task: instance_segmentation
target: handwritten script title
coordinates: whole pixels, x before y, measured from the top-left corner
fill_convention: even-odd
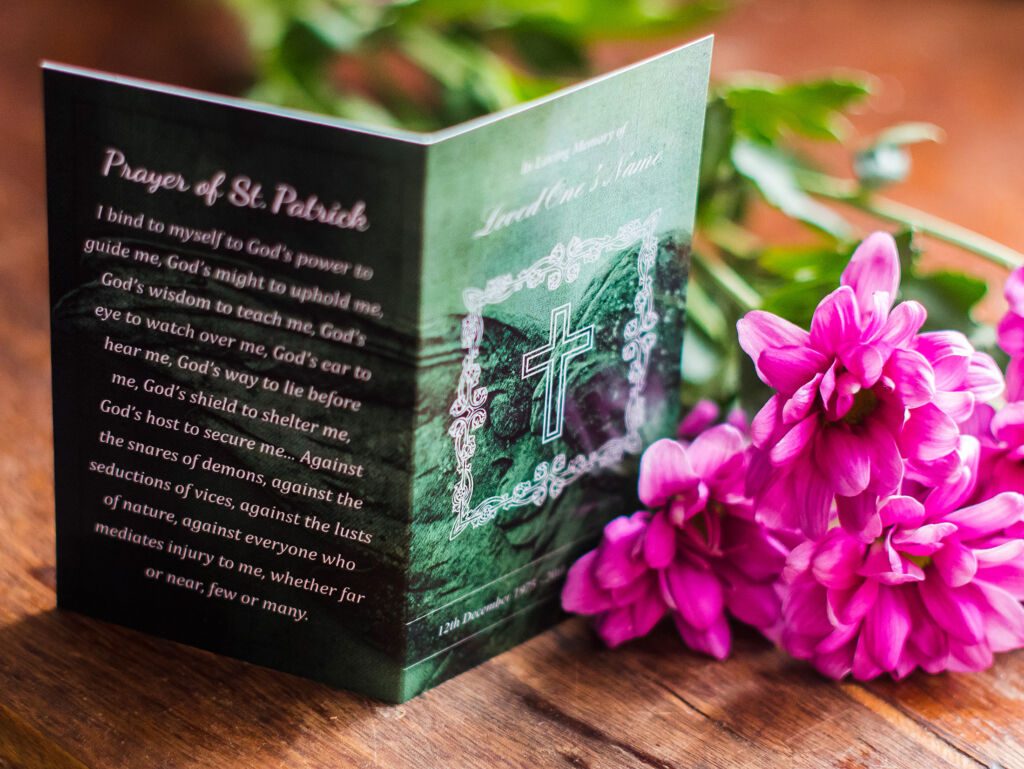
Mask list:
[[[105,150],[100,173],[105,177],[111,176],[142,185],[149,195],[162,190],[194,194],[209,208],[221,200],[237,208],[260,210],[277,215],[323,224],[347,230],[366,231],[370,226],[364,201],[360,200],[347,207],[336,201],[326,205],[315,193],[304,197],[292,185],[282,182],[275,183],[272,193],[265,193],[263,184],[246,175],[240,174],[229,177],[225,171],[218,171],[208,178],[189,183],[181,173],[156,171],[130,164],[123,151],[112,147]]]

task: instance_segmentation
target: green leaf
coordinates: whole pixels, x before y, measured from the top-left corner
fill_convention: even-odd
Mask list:
[[[978,325],[972,316],[974,309],[987,293],[987,286],[984,281],[957,272],[945,270],[921,274],[919,270],[920,253],[913,231],[905,230],[895,235],[900,260],[901,274],[901,299],[919,301],[929,313],[923,329],[927,331],[950,329],[960,331],[971,337],[977,333]]]
[[[454,123],[514,105],[521,100],[517,82],[510,69],[501,59],[481,45],[465,38],[447,37],[424,27],[401,28],[399,43],[402,51],[408,58],[437,80],[443,87],[447,122]]]
[[[844,137],[846,130],[844,112],[870,93],[867,77],[841,76],[790,84],[762,75],[757,81],[744,85],[732,85],[722,90],[722,97],[735,113],[734,126],[737,133],[753,140],[770,144],[793,134],[817,140],[838,141]]]
[[[587,71],[588,63],[586,52],[572,26],[553,19],[522,19],[506,31],[515,47],[516,51],[529,68],[546,74],[581,75]]]
[[[324,80],[324,67],[334,54],[334,50],[328,42],[303,21],[294,20],[286,31],[279,47],[278,64],[299,81],[314,87]]]
[[[904,299],[913,299],[922,303],[929,313],[924,327],[925,331],[948,329],[958,330],[970,336],[974,333],[977,325],[972,316],[972,311],[987,293],[987,286],[984,281],[958,272],[941,271],[924,275],[912,275],[901,282],[901,293]]]
[[[774,291],[765,293],[762,305],[762,309],[780,316],[803,328],[809,328],[815,310],[822,298],[838,287],[838,281],[829,276],[819,276],[806,281],[786,283]]]
[[[851,229],[843,218],[805,193],[797,181],[792,161],[776,148],[743,140],[738,140],[733,143],[731,158],[737,170],[755,184],[767,202],[792,217],[815,227],[837,239],[849,239]]]
[[[759,265],[767,272],[786,280],[799,282],[818,281],[832,282],[836,286],[851,254],[848,248],[832,249],[822,246],[778,246],[766,249],[762,252],[758,260]]]
[[[703,190],[709,190],[723,176],[723,171],[727,175],[731,172],[730,155],[733,139],[732,125],[733,121],[732,111],[722,98],[714,98],[707,103],[699,175],[699,187]]]

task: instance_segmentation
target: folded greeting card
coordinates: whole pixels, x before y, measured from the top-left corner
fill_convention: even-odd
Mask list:
[[[566,566],[595,543],[607,519],[634,510],[636,458],[652,440],[671,433],[676,422],[685,286],[711,44],[703,40],[529,104],[431,135],[391,131],[57,65],[45,64],[59,606],[177,640],[399,702],[531,636],[559,617],[558,596]]]

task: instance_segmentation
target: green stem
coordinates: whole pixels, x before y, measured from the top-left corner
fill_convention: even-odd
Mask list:
[[[1001,266],[1011,269],[1024,265],[1024,256],[1015,250],[966,228],[900,203],[883,198],[876,198],[861,208],[866,211],[893,222],[905,224],[925,234],[959,247],[979,255]]]
[[[761,307],[762,297],[741,276],[716,254],[693,252],[692,257],[695,264],[704,268],[710,278],[732,298],[744,313]]]
[[[809,193],[827,199],[840,202],[886,220],[903,225],[981,256],[998,265],[1011,269],[1024,265],[1024,255],[1017,251],[971,230],[904,204],[881,197],[863,194],[854,183],[817,174],[801,175],[801,183]]]

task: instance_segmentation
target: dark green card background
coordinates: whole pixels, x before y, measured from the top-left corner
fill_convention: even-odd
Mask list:
[[[423,155],[422,146],[253,111],[48,70],[46,83],[58,547],[58,604],[180,640],[394,699],[399,689],[397,668],[404,655],[402,638],[393,631],[401,619],[406,573],[417,272]],[[218,169],[263,181],[268,188],[281,181],[328,200],[365,201],[372,226],[363,234],[218,203],[208,208],[195,195],[161,191],[149,196],[137,185],[99,174],[106,147],[120,148],[133,165],[183,173],[188,181],[211,177]],[[81,253],[85,238],[107,238],[159,252],[320,286],[326,292],[342,289],[384,305],[384,322],[229,286],[187,274],[141,267],[118,257]],[[97,203],[200,229],[212,227],[374,267],[375,278],[367,283],[272,263],[256,256],[180,246],[172,240],[93,219]],[[101,324],[92,313],[97,304],[195,325],[272,346],[279,344],[371,368],[375,376],[367,385],[229,351],[123,324]],[[108,272],[249,306],[362,329],[371,342],[360,350],[237,319],[189,310],[100,285],[100,275]],[[364,606],[337,606],[327,598],[206,567],[94,534],[95,520],[231,557],[373,595]],[[216,361],[233,368],[356,396],[365,403],[360,414],[330,413],[317,404],[171,368],[155,368],[102,349],[106,336],[158,351]],[[332,538],[284,523],[249,519],[246,514],[87,472],[89,460],[113,462],[176,482],[194,481],[226,495],[374,533],[371,545]],[[222,462],[321,487],[347,490],[365,500],[363,510],[355,511],[204,472],[96,444],[103,429],[183,453],[202,451]],[[306,450],[367,465],[367,479],[352,479],[312,470],[298,462],[225,447],[99,412],[104,398],[276,444],[296,459]],[[352,432],[349,447],[272,425],[120,388],[110,383],[111,368],[142,382],[149,377],[324,422]],[[117,493],[167,510],[352,558],[359,566],[352,574],[268,552],[102,507],[102,496]],[[234,603],[203,600],[182,589],[142,578],[148,565],[307,609],[311,619],[302,623]]]

